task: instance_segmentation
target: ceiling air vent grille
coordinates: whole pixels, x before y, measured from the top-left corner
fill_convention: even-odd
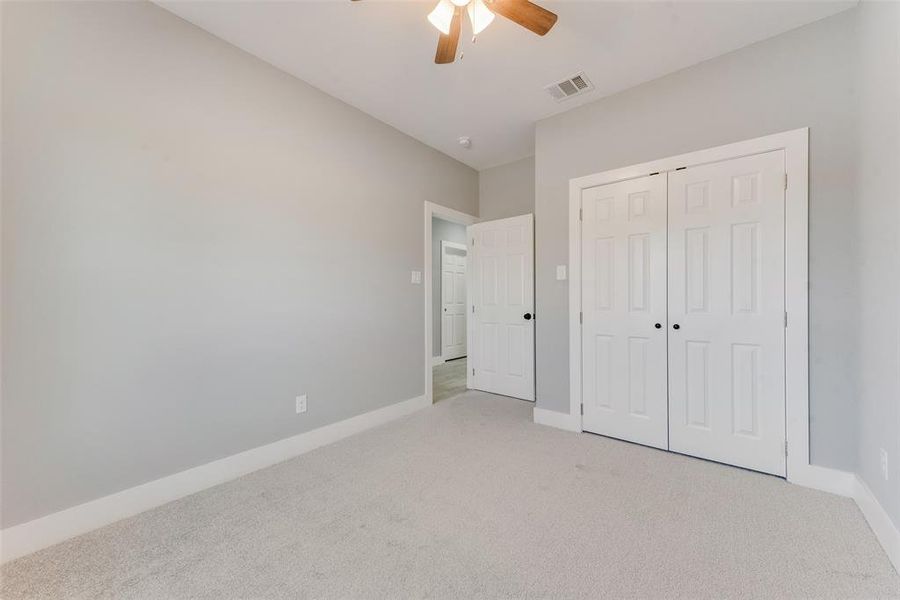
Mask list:
[[[575,75],[560,82],[549,85],[544,88],[558,103],[572,97],[592,90],[593,86],[583,72]]]

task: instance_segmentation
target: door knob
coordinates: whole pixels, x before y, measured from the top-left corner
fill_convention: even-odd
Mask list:
[[[663,326],[659,323],[657,323],[653,326],[657,329],[659,329]]]
[[[676,323],[676,324],[673,325],[673,329],[677,330],[680,329],[680,325]]]
[[[532,314],[530,313],[525,313],[524,315],[524,319],[527,320],[531,320],[532,316]]]

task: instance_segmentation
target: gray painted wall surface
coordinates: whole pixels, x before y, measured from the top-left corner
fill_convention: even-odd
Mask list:
[[[3,135],[2,312],[2,527],[6,527],[313,428],[424,394],[424,287],[410,284],[410,269],[423,269],[423,200],[474,214],[477,210],[477,172],[219,40],[150,3],[2,3],[2,8]],[[294,396],[309,393],[309,413],[294,414]]]
[[[433,356],[438,357],[442,355],[442,329],[441,324],[442,308],[441,245],[441,240],[466,244],[466,227],[461,225],[433,217],[432,222],[432,290],[433,344]]]
[[[534,157],[529,157],[518,161],[484,170],[479,172],[479,215],[481,220],[492,220],[532,213],[534,212],[535,185],[535,176]]]
[[[854,202],[855,79],[855,13],[851,10],[538,123],[536,129],[536,309],[541,316],[537,323],[537,407],[564,412],[568,410],[568,351],[567,282],[554,280],[554,265],[568,263],[568,182],[570,178],[801,127],[810,127],[810,333],[811,457],[816,464],[848,470],[856,468],[857,369],[850,357],[856,353],[856,322],[849,317],[857,307],[858,210]]]
[[[900,186],[896,183],[900,163],[900,2],[862,2],[859,7],[859,143],[858,202],[859,214],[856,234],[859,241],[859,269],[857,279],[861,301],[859,310],[852,313],[858,323],[859,354],[848,358],[859,371],[859,435],[858,472],[896,524],[900,528]],[[889,453],[889,481],[882,477],[879,452],[882,448]]]

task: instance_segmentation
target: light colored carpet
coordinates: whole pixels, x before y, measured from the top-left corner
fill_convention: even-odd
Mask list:
[[[459,395],[467,390],[467,357],[455,359],[433,367],[433,402],[437,402],[443,400]]]
[[[532,404],[471,391],[399,421],[151,511],[14,562],[3,568],[2,598],[105,598],[128,599],[199,598],[742,598],[900,598],[900,580],[851,500],[790,485],[779,479],[586,434],[568,433],[531,423]]]

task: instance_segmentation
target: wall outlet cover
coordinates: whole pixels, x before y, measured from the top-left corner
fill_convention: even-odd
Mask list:
[[[307,412],[307,395],[303,394],[296,397],[295,402],[296,413],[299,414]]]

